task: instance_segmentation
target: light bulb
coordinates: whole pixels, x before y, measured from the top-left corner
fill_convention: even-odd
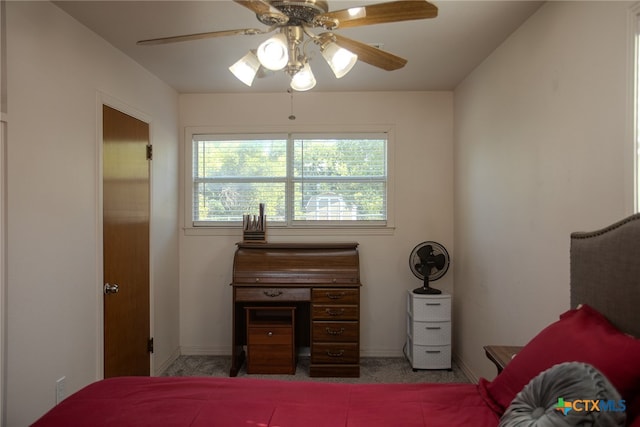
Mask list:
[[[231,66],[230,65],[229,69],[234,75],[238,79],[248,86],[251,86],[260,66],[258,59],[254,53],[250,51],[243,57]]]
[[[257,49],[257,56],[262,66],[270,70],[274,70],[274,71],[283,69],[288,64],[288,53],[287,40],[285,34],[280,33],[263,42]]]
[[[290,87],[297,91],[306,91],[312,89],[316,84],[316,80],[309,65],[309,63],[305,63],[304,67],[300,70],[292,77]]]
[[[347,74],[354,66],[358,59],[357,55],[339,46],[335,42],[330,42],[322,47],[322,54],[334,73],[336,78],[340,78]]]

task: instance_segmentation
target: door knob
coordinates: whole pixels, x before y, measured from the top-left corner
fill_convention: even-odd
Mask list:
[[[104,288],[104,294],[115,294],[119,292],[119,288],[118,284],[113,284],[105,283]]]

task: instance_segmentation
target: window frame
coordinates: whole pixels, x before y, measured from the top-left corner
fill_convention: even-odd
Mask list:
[[[289,217],[289,223],[275,224],[269,223],[268,232],[270,236],[307,234],[316,235],[326,235],[328,231],[337,234],[389,234],[395,229],[394,216],[394,177],[395,125],[377,125],[317,127],[301,126],[273,127],[249,127],[193,126],[185,127],[183,146],[184,181],[183,186],[184,196],[182,214],[184,218],[184,230],[186,235],[236,235],[241,227],[240,223],[230,223],[226,222],[221,224],[210,223],[195,225],[193,219],[194,184],[193,175],[193,139],[199,135],[207,134],[222,135],[227,134],[234,137],[239,135],[282,134],[309,134],[332,135],[365,134],[385,133],[387,137],[387,176],[386,187],[387,219],[378,223],[374,223],[367,221],[346,221],[338,223],[331,221],[294,221]]]

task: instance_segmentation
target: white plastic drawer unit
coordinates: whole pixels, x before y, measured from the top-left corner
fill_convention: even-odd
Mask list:
[[[408,290],[407,297],[407,339],[405,349],[405,353],[414,370],[423,369],[451,369],[451,295],[447,294],[429,295],[415,294]]]

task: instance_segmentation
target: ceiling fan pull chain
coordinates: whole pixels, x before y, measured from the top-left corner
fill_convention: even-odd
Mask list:
[[[290,94],[290,109],[291,113],[288,117],[289,120],[295,120],[296,118],[296,116],[294,114],[293,95],[293,92],[290,88],[286,91]]]

